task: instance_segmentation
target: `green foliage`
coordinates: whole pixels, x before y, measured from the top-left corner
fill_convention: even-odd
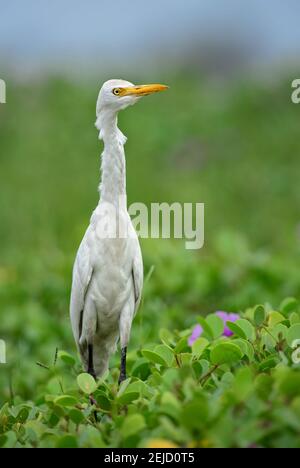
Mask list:
[[[99,83],[94,85],[72,84],[59,79],[11,88],[9,104],[0,108],[1,219],[0,240],[0,339],[5,339],[7,347],[7,365],[0,365],[0,447],[134,447],[164,443],[168,446],[211,447],[299,447],[300,416],[299,365],[295,356],[299,355],[300,293],[299,256],[299,156],[300,148],[298,107],[292,105],[286,91],[290,89],[290,81],[269,87],[241,84],[230,90],[215,88],[213,84],[199,83],[185,78],[167,79],[172,88],[161,98],[149,99],[120,115],[120,126],[129,138],[126,146],[127,158],[129,201],[193,201],[206,203],[206,244],[200,252],[185,251],[182,241],[142,240],[147,282],[141,309],[134,322],[128,356],[128,380],[118,388],[119,356],[112,357],[109,374],[97,383],[83,372],[75,351],[68,318],[71,271],[75,253],[97,199],[100,146],[93,126],[95,101]],[[241,319],[228,325],[234,334],[230,339],[222,337],[222,322],[213,314],[217,310],[241,313]],[[196,322],[203,326],[203,335],[190,347],[187,340]]]
[[[86,394],[90,395],[97,389],[97,385],[93,377],[90,375],[86,373],[81,373],[77,378],[77,382],[80,389],[80,390]]]
[[[299,398],[300,376],[300,365],[293,361],[294,339],[300,340],[300,324],[292,324],[290,320],[295,310],[286,311],[285,324],[288,333],[274,333],[277,327],[271,319],[277,311],[271,309],[257,320],[257,307],[253,309],[253,321],[247,317],[248,311],[234,324],[232,338],[220,336],[218,323],[210,316],[205,319],[213,328],[217,324],[218,333],[208,338],[200,337],[191,346],[179,345],[182,341],[181,334],[190,334],[189,330],[165,334],[164,329],[159,333],[163,342],[167,337],[170,345],[158,344],[130,353],[131,377],[124,381],[118,390],[116,368],[97,384],[89,374],[81,374],[75,379],[76,359],[64,352],[58,352],[58,357],[65,363],[61,367],[58,360],[45,371],[49,374],[48,392],[30,402],[24,402],[18,397],[3,405],[0,411],[0,446],[5,447],[103,447],[107,446],[126,447],[146,446],[162,440],[175,446],[212,447],[275,447],[286,444],[293,447],[300,447],[298,435],[300,428],[300,402]],[[133,371],[142,367],[145,371],[137,375]],[[88,398],[93,393],[93,406]]]

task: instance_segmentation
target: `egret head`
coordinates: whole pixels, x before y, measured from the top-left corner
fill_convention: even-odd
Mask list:
[[[167,89],[168,87],[164,85],[158,84],[139,85],[137,86],[127,81],[119,79],[113,79],[104,83],[101,89],[98,97],[96,113],[98,117],[101,112],[117,113],[117,112],[134,104],[142,97]]]

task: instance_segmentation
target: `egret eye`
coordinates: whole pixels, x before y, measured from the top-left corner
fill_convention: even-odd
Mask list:
[[[119,96],[121,93],[121,89],[119,88],[114,88],[113,90],[113,94],[117,96]]]

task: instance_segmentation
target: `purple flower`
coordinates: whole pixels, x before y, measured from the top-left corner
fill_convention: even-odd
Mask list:
[[[189,347],[190,346],[192,346],[195,341],[200,337],[203,332],[203,329],[198,323],[194,328],[191,335],[188,340]]]
[[[233,335],[233,332],[230,330],[226,324],[228,322],[234,322],[238,320],[240,318],[238,314],[233,313],[229,313],[222,311],[217,311],[216,314],[223,322],[224,324],[223,336],[229,337]],[[193,329],[192,333],[188,340],[189,347],[190,346],[192,346],[195,341],[201,336],[203,332],[203,327],[202,329],[201,325],[197,324]]]
[[[227,327],[226,322],[234,322],[238,320],[240,318],[238,314],[233,313],[229,313],[222,311],[217,311],[216,314],[219,318],[221,318],[224,323],[224,327],[223,336],[229,337],[233,335],[233,332]]]

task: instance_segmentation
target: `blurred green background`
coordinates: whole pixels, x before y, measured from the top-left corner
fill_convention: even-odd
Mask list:
[[[153,71],[143,65],[133,71],[121,66],[123,78],[136,82],[159,81],[171,85],[168,93],[149,98],[120,114],[120,127],[126,136],[128,202],[205,202],[205,247],[199,251],[186,251],[183,242],[171,240],[142,240],[146,280],[143,304],[134,325],[130,348],[135,349],[157,338],[159,328],[179,329],[193,325],[197,314],[206,314],[217,310],[238,311],[254,304],[269,302],[275,306],[286,296],[300,296],[299,257],[300,252],[299,181],[299,107],[291,103],[291,82],[297,75],[291,65],[258,73],[259,66],[247,74],[235,65],[221,69],[208,66],[210,62],[195,55],[196,45],[188,61],[173,59],[172,65],[162,65],[163,52]],[[111,77],[116,65],[80,80],[80,66],[75,77],[70,73],[59,73],[55,70],[37,73],[36,64],[21,67],[21,77],[17,70],[18,59],[14,55],[6,72],[0,73],[8,85],[7,105],[0,105],[0,337],[6,341],[8,363],[0,369],[0,405],[14,394],[30,399],[47,379],[47,374],[35,362],[52,363],[56,347],[75,353],[68,316],[72,264],[80,241],[88,224],[91,213],[97,203],[101,146],[94,126],[96,97],[102,82]],[[220,59],[211,47],[214,63],[220,66]],[[226,56],[233,56],[230,48]]]

